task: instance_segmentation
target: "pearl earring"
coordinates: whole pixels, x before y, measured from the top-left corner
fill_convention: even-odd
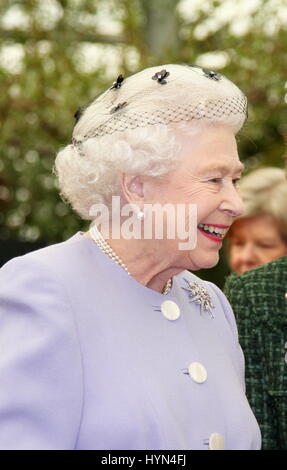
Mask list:
[[[140,210],[137,214],[137,216],[136,214],[137,219],[142,220],[143,219],[145,215],[143,211]]]

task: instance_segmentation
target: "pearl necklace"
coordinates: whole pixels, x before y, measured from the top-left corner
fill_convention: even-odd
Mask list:
[[[163,296],[164,295],[168,294],[172,286],[172,279],[169,279],[166,284],[162,292]]]
[[[90,234],[93,240],[102,251],[106,254],[115,262],[119,265],[130,275],[130,273],[127,268],[127,267],[123,262],[120,257],[116,254],[109,244],[103,238],[100,233],[94,225],[89,231]],[[172,285],[172,281],[173,280],[169,279],[166,284],[163,290],[162,294],[165,295],[170,291]]]
[[[119,256],[116,255],[116,254],[110,246],[104,239],[94,225],[89,231],[89,232],[91,236],[94,241],[102,251],[106,254],[114,261],[118,264],[130,275],[130,273],[125,265]]]

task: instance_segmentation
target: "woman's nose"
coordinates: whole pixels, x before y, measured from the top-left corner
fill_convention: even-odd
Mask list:
[[[232,187],[229,188],[226,192],[224,200],[222,202],[221,206],[221,210],[225,211],[226,212],[233,217],[237,217],[241,216],[244,212],[244,206],[243,201],[238,191],[234,186],[232,183]]]

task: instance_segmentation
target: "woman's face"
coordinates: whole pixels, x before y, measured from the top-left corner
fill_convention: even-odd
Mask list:
[[[243,166],[238,157],[236,141],[233,133],[228,127],[221,125],[206,126],[206,127],[191,137],[182,136],[183,142],[182,156],[175,170],[168,175],[163,183],[154,188],[154,202],[175,204],[182,203],[196,205],[197,209],[196,231],[197,237],[196,245],[194,249],[182,251],[178,251],[179,240],[166,240],[166,256],[172,256],[176,252],[173,267],[194,270],[211,267],[218,263],[220,249],[222,245],[222,237],[228,229],[236,217],[242,214],[243,208],[242,201],[238,191],[238,183]]]
[[[278,225],[272,216],[266,214],[240,219],[235,222],[232,228],[232,232],[229,239],[229,262],[232,270],[237,274],[241,274],[260,265],[264,264],[287,254],[287,245],[282,239]]]

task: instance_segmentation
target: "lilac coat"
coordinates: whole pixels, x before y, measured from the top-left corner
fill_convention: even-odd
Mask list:
[[[232,311],[222,292],[214,285],[201,280],[187,271],[175,276],[171,292],[165,296],[142,285],[100,251],[96,244],[79,232],[67,241],[47,247],[9,261],[0,271],[0,449],[209,449],[212,433],[218,433],[223,437],[225,449],[260,449],[260,431],[245,396],[244,379],[244,358],[238,342],[236,325]],[[214,303],[213,318],[206,312],[200,313],[199,305],[189,300],[184,279],[196,280],[207,287]],[[180,308],[180,317],[174,321],[169,320],[160,312],[161,303],[167,299],[175,301]],[[188,375],[188,365],[196,361],[205,367],[207,378],[201,384]]]

